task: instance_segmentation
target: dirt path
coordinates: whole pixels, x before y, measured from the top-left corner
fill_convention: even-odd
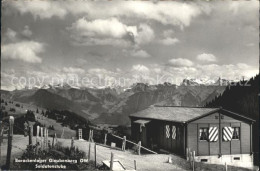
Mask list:
[[[175,165],[167,163],[169,155],[162,154],[158,154],[140,155],[140,156],[129,151],[125,151],[125,152],[114,149],[112,149],[98,145],[96,147],[97,153],[97,162],[101,165],[103,160],[110,160],[111,152],[115,153],[114,154],[114,159],[116,159],[120,160],[125,167],[130,170],[135,168],[134,167],[134,160],[136,160],[137,164],[137,169],[140,170],[184,170],[179,167]],[[88,154],[89,142],[85,141],[83,141],[75,140],[75,144],[79,149],[84,151]],[[67,139],[63,140],[59,139],[63,146],[69,146],[71,145],[71,141]],[[94,143],[91,143],[91,155],[90,159],[94,161]],[[172,159],[175,160],[183,160],[176,156],[171,155]]]
[[[97,161],[100,165],[101,164],[103,160],[110,160],[110,156],[112,151],[114,154],[114,159],[116,159],[120,160],[125,167],[130,170],[134,170],[134,160],[136,160],[137,164],[137,169],[140,170],[184,170],[175,165],[167,163],[169,155],[162,154],[158,154],[140,155],[140,156],[129,151],[125,151],[125,152],[114,149],[112,149],[98,145],[97,146]],[[13,159],[20,156],[26,148],[26,146],[28,143],[28,137],[24,137],[23,135],[14,135],[13,142],[12,155],[12,159]],[[87,141],[83,141],[75,140],[75,146],[87,153],[88,153],[89,144]],[[5,162],[6,158],[7,144],[7,140],[5,138],[4,141],[1,147],[1,164],[2,166]],[[58,141],[62,143],[63,146],[70,146],[71,144],[71,140],[69,139],[58,139]],[[91,143],[91,160],[94,160],[94,143]],[[171,155],[172,159],[175,160],[184,160],[176,156]],[[35,136],[33,139],[33,143],[35,143]]]

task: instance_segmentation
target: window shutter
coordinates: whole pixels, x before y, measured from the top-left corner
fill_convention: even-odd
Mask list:
[[[224,127],[223,130],[223,140],[226,141],[231,141],[233,136],[234,129],[231,127]]]
[[[172,139],[176,139],[176,126],[172,126]]]
[[[210,142],[214,142],[218,141],[218,127],[210,127],[209,130],[209,140]]]
[[[170,136],[170,126],[168,125],[166,125],[166,138],[169,138]]]

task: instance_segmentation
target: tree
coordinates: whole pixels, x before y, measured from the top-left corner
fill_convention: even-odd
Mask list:
[[[26,114],[26,120],[30,121],[35,122],[35,116],[33,112],[33,111],[28,110]]]
[[[37,107],[36,113],[39,113],[39,111]]]

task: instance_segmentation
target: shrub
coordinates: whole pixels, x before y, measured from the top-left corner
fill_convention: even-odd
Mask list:
[[[11,113],[12,112],[16,112],[15,108],[10,108]]]

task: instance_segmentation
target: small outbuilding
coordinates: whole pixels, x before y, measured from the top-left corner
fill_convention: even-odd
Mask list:
[[[131,135],[134,140],[141,141],[142,145],[151,148],[155,147],[186,157],[186,152],[188,148],[191,151],[195,151],[197,161],[202,162],[214,163],[219,164],[225,162],[232,165],[240,165],[241,163],[245,166],[253,166],[252,126],[255,121],[254,120],[239,114],[220,108],[189,107],[169,106],[151,106],[149,108],[130,115],[131,123]]]

